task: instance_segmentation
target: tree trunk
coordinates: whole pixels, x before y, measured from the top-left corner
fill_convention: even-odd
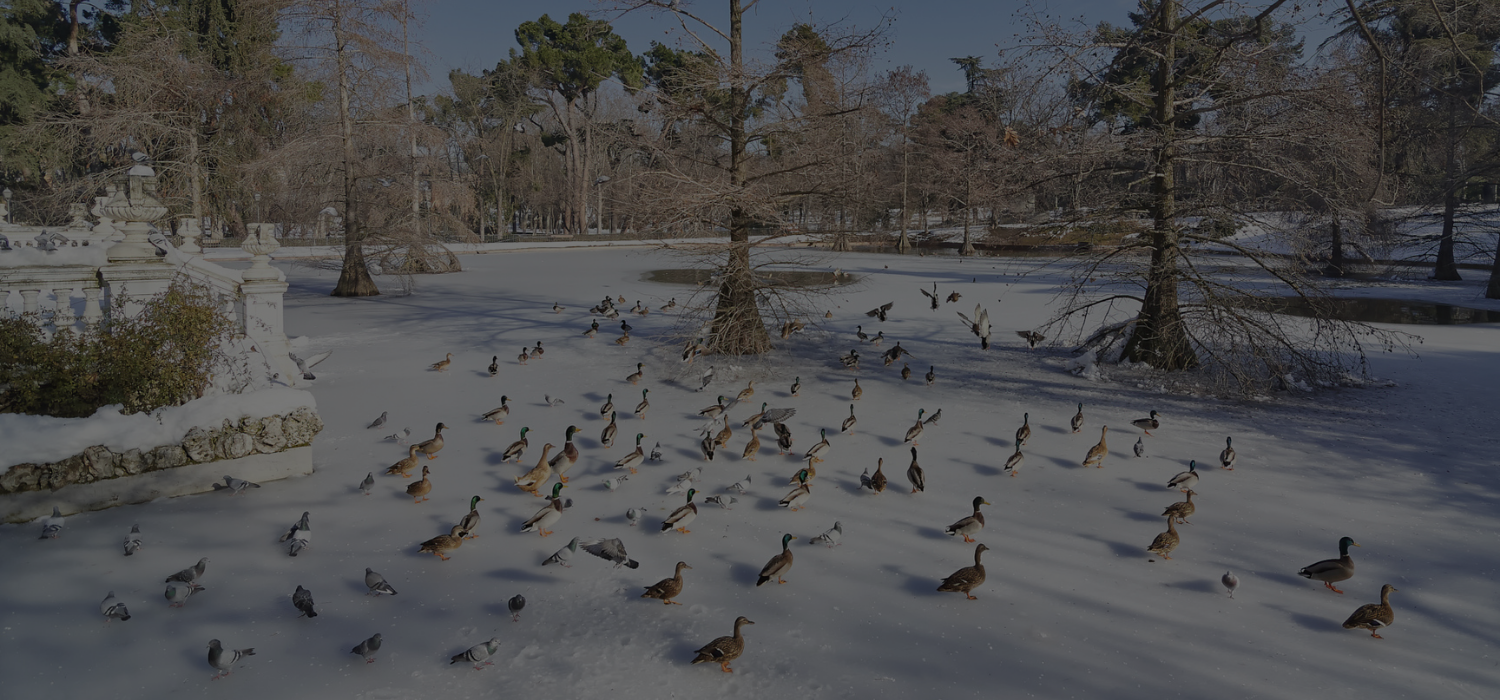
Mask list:
[[[1462,279],[1457,268],[1454,252],[1454,231],[1460,184],[1457,180],[1457,143],[1455,106],[1451,97],[1448,101],[1448,122],[1445,161],[1445,183],[1443,221],[1436,263],[1433,276],[1434,280],[1457,281]]]
[[[73,56],[78,54],[79,50],[79,44],[78,39],[80,31],[80,20],[79,7],[85,0],[69,0],[69,21],[70,25],[68,39],[68,55]]]
[[[339,297],[371,296],[380,294],[367,268],[363,250],[364,233],[355,217],[356,176],[354,172],[356,153],[353,132],[353,120],[350,115],[349,52],[342,24],[342,0],[333,0],[331,16],[333,22],[339,101],[339,111],[343,152],[343,183],[344,189],[343,216],[345,232],[345,252],[340,276],[331,295]]]
[[[1497,248],[1490,275],[1485,296],[1490,299],[1500,299],[1500,237],[1497,237]]]
[[[1331,236],[1329,264],[1325,267],[1324,274],[1330,277],[1343,277],[1345,263],[1343,253],[1342,229],[1340,219],[1334,217],[1331,221],[1330,228]]]
[[[1180,249],[1175,211],[1175,183],[1177,147],[1175,141],[1175,73],[1178,0],[1164,0],[1155,33],[1160,44],[1155,74],[1154,119],[1160,141],[1153,153],[1154,169],[1151,191],[1154,225],[1151,235],[1152,256],[1147,275],[1144,302],[1124,351],[1124,356],[1136,362],[1144,362],[1157,369],[1178,370],[1197,366],[1197,359],[1189,341],[1182,319],[1178,299]]]

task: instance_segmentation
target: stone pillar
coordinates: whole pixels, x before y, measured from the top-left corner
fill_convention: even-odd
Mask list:
[[[197,241],[202,232],[201,224],[197,218],[189,216],[183,216],[178,219],[177,233],[182,238],[182,244],[178,247],[179,251],[189,255],[201,255],[202,249]]]
[[[84,287],[83,291],[85,298],[83,313],[83,320],[85,325],[91,328],[97,325],[99,321],[103,319],[103,314],[100,304],[100,297],[101,289],[98,287]]]
[[[283,298],[288,286],[282,273],[269,265],[270,255],[281,247],[274,237],[275,223],[252,223],[247,225],[247,234],[241,248],[253,256],[251,267],[242,272],[241,295],[241,316],[246,336],[251,339],[273,369],[287,385],[296,386],[303,381],[290,357],[290,345],[284,331]]]
[[[54,312],[53,324],[57,332],[72,330],[76,321],[71,305],[71,298],[74,287],[69,286],[57,286],[52,289],[56,299],[56,304]]]
[[[92,245],[101,245],[106,242],[122,240],[123,236],[113,225],[113,220],[105,210],[105,206],[114,198],[117,188],[112,182],[105,186],[106,195],[94,198],[95,204],[90,212],[98,219],[98,223],[94,225],[90,239]]]
[[[39,313],[40,309],[39,304],[40,289],[23,289],[18,290],[23,300],[22,309],[22,314],[34,314]]]
[[[168,211],[155,196],[157,178],[153,170],[145,164],[136,164],[117,185],[116,192],[103,209],[114,221],[123,222],[118,228],[124,232],[124,239],[109,248],[107,254],[109,264],[100,270],[104,281],[110,285],[110,297],[123,300],[126,315],[133,316],[139,312],[146,300],[166,290],[175,271],[157,252],[156,247],[149,242],[150,223],[162,219]]]

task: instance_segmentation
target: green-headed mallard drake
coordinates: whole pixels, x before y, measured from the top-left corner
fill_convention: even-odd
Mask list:
[[[548,528],[559,520],[563,512],[564,508],[560,493],[564,485],[560,483],[555,483],[548,504],[541,509],[523,524],[522,533],[537,531],[543,538],[553,533]]]
[[[1023,414],[1023,425],[1017,429],[1015,436],[1016,447],[1019,452],[1019,447],[1024,446],[1031,435],[1031,429],[1029,425],[1029,412]]]
[[[712,419],[716,418],[722,414],[726,408],[724,404],[724,396],[718,396],[716,404],[703,409],[698,412],[698,415]]]
[[[719,663],[724,672],[729,673],[733,671],[728,664],[739,657],[744,651],[745,641],[741,633],[741,626],[748,624],[756,624],[741,615],[735,620],[733,636],[719,637],[695,652],[696,656],[691,663],[696,664],[708,662]]]
[[[418,445],[410,445],[409,450],[408,457],[397,462],[387,469],[385,473],[389,475],[394,475],[398,474],[405,478],[410,478],[410,471],[416,467],[419,462],[416,456],[418,449]]]
[[[911,447],[912,459],[907,471],[907,477],[912,486],[912,493],[914,494],[920,491],[925,491],[925,473],[918,461],[918,455],[916,447]]]
[[[1390,584],[1382,585],[1380,603],[1376,604],[1366,604],[1357,609],[1342,625],[1344,629],[1362,629],[1369,630],[1374,638],[1383,638],[1376,631],[1391,626],[1394,621],[1394,613],[1389,601],[1389,594],[1399,590]]]
[[[642,464],[645,458],[645,454],[641,443],[644,437],[643,433],[638,433],[636,437],[636,443],[634,451],[628,454],[618,461],[615,466],[615,470],[627,469],[633,474],[637,473],[636,466]]]
[[[986,580],[986,572],[981,560],[982,553],[990,548],[981,543],[977,545],[974,555],[975,562],[973,566],[961,568],[943,580],[937,591],[942,592],[963,592],[970,601],[978,599],[971,592]]]
[[[442,449],[444,445],[444,438],[442,434],[443,430],[447,429],[446,424],[439,422],[436,427],[434,438],[427,440],[416,445],[417,451],[426,454],[429,460],[434,459],[438,451]]]
[[[758,432],[752,429],[750,438],[747,442],[742,452],[742,459],[752,461],[756,461],[756,456],[761,447],[761,441],[758,435]]]
[[[853,401],[858,401],[862,398],[863,390],[859,383],[859,379],[855,377],[854,385],[851,391],[851,397]]]
[[[583,332],[584,336],[591,339],[595,337],[599,329],[599,325],[597,319],[596,319],[591,322],[590,328]]]
[[[675,571],[673,576],[662,580],[651,586],[647,587],[641,598],[657,599],[662,600],[665,605],[675,604],[682,605],[672,600],[683,591],[684,582],[682,576],[682,570],[693,568],[680,560],[676,565]]]
[[[795,511],[800,510],[810,498],[811,492],[808,482],[809,472],[805,469],[798,472],[797,478],[799,482],[798,487],[789,493],[778,502],[778,506]]]
[[[1232,437],[1226,437],[1226,448],[1220,453],[1221,468],[1227,470],[1233,470],[1237,455],[1236,451],[1232,448]]]
[[[1186,519],[1195,513],[1195,506],[1192,501],[1192,496],[1197,493],[1190,489],[1186,491],[1186,500],[1172,504],[1160,515],[1165,516],[1171,516],[1180,524],[1190,524]]]
[[[1340,558],[1319,561],[1299,570],[1298,574],[1311,580],[1324,582],[1325,586],[1336,593],[1343,594],[1333,583],[1350,579],[1355,574],[1355,565],[1347,550],[1351,546],[1361,546],[1348,536],[1340,538],[1339,543]]]
[[[1148,418],[1137,419],[1132,421],[1132,425],[1142,430],[1147,435],[1151,435],[1150,431],[1160,427],[1160,422],[1158,418],[1158,412],[1152,409]]]
[[[447,352],[445,359],[437,362],[430,365],[430,370],[439,371],[439,372],[446,371],[451,366],[452,358],[452,354]]]
[[[1102,426],[1101,435],[1101,439],[1095,446],[1091,447],[1082,463],[1083,468],[1091,465],[1097,468],[1102,468],[1104,459],[1108,455],[1107,438],[1108,426]]]
[[[697,489],[689,489],[687,493],[687,500],[686,504],[673,511],[663,522],[660,531],[664,533],[675,528],[680,533],[687,534],[692,532],[686,528],[696,517],[698,512],[697,507],[693,501]]]
[[[760,411],[746,418],[742,423],[742,427],[754,425],[761,421],[767,412],[768,403],[764,401],[760,410]]]
[[[812,447],[805,453],[804,458],[811,465],[822,461],[832,447],[826,439],[826,429],[820,429],[820,433],[821,441]]]
[[[784,576],[790,569],[794,562],[794,556],[789,547],[789,542],[798,538],[790,534],[784,534],[782,541],[782,551],[770,559],[761,571],[756,583],[757,587],[765,583],[774,577],[779,584],[784,584]]]
[[[1167,531],[1157,535],[1147,550],[1160,555],[1165,559],[1171,559],[1170,554],[1179,544],[1180,539],[1174,525],[1175,517],[1167,515]]]
[[[617,423],[616,425],[617,412],[611,412],[610,417],[610,421],[601,432],[600,442],[603,446],[612,448],[617,432]]]
[[[482,420],[491,421],[498,425],[503,424],[510,412],[508,404],[508,396],[501,396],[501,405],[498,407],[489,411],[482,415]]]
[[[527,364],[530,357],[529,352],[529,348],[523,347],[522,351],[518,354],[517,358],[519,364],[523,365]]]
[[[1016,450],[1006,461],[1002,469],[1012,477],[1017,476],[1024,461],[1024,456],[1018,443]]]
[[[526,473],[514,478],[515,485],[521,490],[537,497],[542,497],[538,490],[553,479],[554,473],[548,459],[549,452],[555,446],[550,443],[544,445],[541,457],[536,465]]]
[[[607,395],[606,401],[600,408],[600,413],[601,417],[606,417],[610,415],[610,413],[614,411],[614,405],[612,399],[612,393]]]
[[[647,396],[650,388],[642,389],[642,399],[635,408],[634,413],[636,418],[644,420],[646,417],[646,413],[650,406]]]
[[[449,559],[443,552],[455,550],[461,546],[463,540],[461,536],[462,526],[455,524],[448,535],[440,535],[421,543],[419,553],[431,553],[445,561]]]
[[[471,498],[470,511],[461,520],[459,524],[461,531],[460,535],[465,539],[472,539],[478,537],[474,533],[480,522],[480,515],[477,510],[478,503],[485,500],[476,495]]]
[[[750,399],[755,394],[755,390],[753,386],[753,380],[747,381],[747,387],[739,392],[736,398],[737,401],[744,401]]]
[[[981,505],[991,505],[988,501],[981,497],[976,496],[973,501],[973,514],[963,518],[944,529],[949,536],[960,535],[966,543],[974,542],[973,536],[983,529],[985,522],[984,516],[981,510]]]
[[[870,487],[874,492],[879,493],[883,492],[886,488],[888,484],[888,478],[883,472],[883,458],[879,458],[877,464],[877,468],[870,478]]]
[[[422,469],[422,478],[419,480],[408,485],[405,491],[414,498],[414,503],[419,503],[428,500],[427,496],[432,491],[432,483],[429,477],[429,469],[425,464]]]
[[[514,459],[519,463],[521,457],[529,445],[527,434],[529,431],[529,427],[522,427],[519,439],[506,448],[502,455],[502,462],[508,461]]]
[[[925,409],[919,409],[919,414],[916,422],[914,426],[908,429],[905,435],[903,442],[915,445],[920,445],[916,442],[920,437],[924,428],[923,416],[925,415]]]
[[[1180,472],[1171,479],[1167,485],[1168,488],[1175,488],[1181,491],[1185,492],[1198,483],[1200,477],[1196,472],[1196,460],[1190,460],[1190,467],[1188,471]]]
[[[541,358],[544,354],[544,349],[542,345],[542,341],[537,341],[534,348],[532,349],[531,354],[533,358]]]
[[[854,409],[854,404],[850,404],[850,414],[843,422],[841,428],[841,432],[852,434],[852,431],[857,422],[857,420]]]
[[[637,371],[627,376],[625,380],[634,385],[638,385],[638,382],[644,377],[643,363],[638,363],[637,367]],[[628,341],[628,334],[626,338]]]
[[[1072,432],[1076,434],[1080,432],[1082,428],[1084,420],[1083,409],[1083,404],[1079,402],[1077,412],[1071,419],[1071,424]]]
[[[801,386],[800,377],[799,375],[798,377],[794,377],[794,382],[790,388],[790,394],[793,398],[799,396]]]
[[[579,451],[573,443],[571,438],[580,430],[575,426],[569,426],[565,432],[565,443],[562,449],[549,463],[554,472],[562,483],[569,482],[566,474],[576,463],[580,455]]]
[[[773,423],[773,428],[777,436],[777,444],[780,456],[783,456],[790,451],[793,445],[793,438],[789,429],[783,423]]]

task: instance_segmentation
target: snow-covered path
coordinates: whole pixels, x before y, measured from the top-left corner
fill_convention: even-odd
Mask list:
[[[333,349],[313,388],[326,428],[315,443],[316,474],[236,495],[208,494],[70,517],[59,540],[37,541],[40,525],[0,526],[0,678],[16,697],[309,697],[738,697],[1483,698],[1500,693],[1500,478],[1496,474],[1500,329],[1493,325],[1422,327],[1421,358],[1375,357],[1374,374],[1396,385],[1287,397],[1261,404],[1170,396],[1127,384],[1090,382],[1064,372],[1059,354],[1026,348],[1010,331],[1042,323],[1055,279],[1023,262],[849,254],[834,264],[864,279],[830,301],[833,312],[765,361],[718,364],[717,381],[701,394],[665,336],[677,319],[653,310],[691,288],[641,282],[643,272],[680,263],[648,250],[566,250],[464,257],[464,273],[420,279],[416,295],[352,301],[325,297],[334,274],[292,267],[286,326],[314,350]],[[789,422],[799,456],[827,428],[831,449],[802,512],[776,507],[800,462],[777,455],[768,429],[757,461],[738,459],[749,432],[738,424],[762,403],[799,410]],[[511,485],[572,424],[582,456],[563,495],[576,501],[547,538],[516,532],[542,503]],[[413,506],[403,479],[379,474],[406,451],[378,438],[406,426],[424,440],[439,420],[451,427],[433,468],[431,500]],[[935,590],[940,579],[973,561],[973,547],[942,532],[985,497],[988,580],[972,600]],[[1163,486],[1192,459],[1205,466],[1193,515],[1170,562],[1144,552],[1180,494]],[[697,452],[698,410],[755,379],[755,397],[732,411],[735,437],[707,466]],[[580,552],[569,569],[539,565],[571,537],[621,537],[641,568],[619,569]],[[733,675],[686,662],[741,614],[755,621]],[[623,348],[614,322],[587,340],[588,308],[607,293],[652,306]],[[1341,535],[1356,539],[1357,574],[1338,595],[1295,575],[1300,567],[1335,555]],[[684,500],[664,493],[680,472],[704,465],[693,532],[658,534],[661,519]],[[1381,583],[1395,584],[1396,623],[1381,641],[1339,625],[1359,605],[1376,601]],[[839,435],[854,379],[835,358],[853,347],[855,325],[887,335],[882,349],[864,347],[855,435]],[[459,520],[473,495],[482,496],[480,532],[443,562],[415,550]],[[611,494],[601,484],[640,432],[666,454]],[[919,439],[927,491],[912,496],[904,475],[911,457],[901,438],[921,408],[944,413]],[[205,592],[168,610],[161,580],[206,555]],[[800,537],[786,585],[752,585],[786,532]],[[680,607],[637,598],[680,560],[690,563]],[[211,683],[205,645],[257,649],[228,679]],[[953,312],[987,306],[997,344],[985,354]],[[447,658],[495,635],[503,642],[494,666],[477,672]],[[294,559],[275,540],[307,510],[317,539]],[[1000,472],[1024,412],[1034,428],[1019,478]],[[1155,408],[1164,416],[1142,459],[1130,451],[1140,432],[1128,424]],[[877,360],[897,339],[915,355],[911,382]],[[620,415],[614,448],[601,447],[599,406],[611,393]],[[892,487],[880,496],[859,489],[858,475],[883,457]],[[728,511],[701,502],[749,474],[754,486]],[[135,617],[102,627],[96,604],[112,589]],[[1104,469],[1078,467],[1103,425],[1111,426]],[[935,282],[964,299],[931,312],[917,289]],[[312,589],[320,616],[299,619],[288,598],[298,584]],[[380,571],[400,595],[365,597],[364,567]],[[371,666],[348,650],[376,631],[386,643]],[[524,425],[532,435],[520,465],[499,460]],[[834,550],[806,543],[838,520],[847,534]],[[478,421],[504,394],[513,408],[504,426]],[[139,522],[146,549],[123,558],[119,542]],[[1241,455],[1233,473],[1215,468],[1226,435]],[[515,355],[540,340],[547,354],[521,367]],[[504,601],[520,592],[529,606],[513,623]],[[894,299],[890,320],[882,324],[862,312]],[[1232,600],[1217,582],[1226,569],[1242,581]],[[640,528],[626,524],[628,507],[650,509]],[[1079,401],[1087,417],[1081,434],[1067,428]],[[373,469],[378,483],[368,498],[354,488]],[[648,419],[628,415],[649,386]],[[640,387],[623,381],[639,361],[647,366]],[[385,431],[363,428],[384,410],[391,413]],[[451,351],[451,371],[426,370]],[[549,409],[544,393],[567,401]],[[498,354],[499,376],[484,369]]]

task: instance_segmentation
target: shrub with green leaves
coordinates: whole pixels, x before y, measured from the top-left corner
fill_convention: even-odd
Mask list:
[[[180,281],[147,301],[137,315],[126,317],[123,298],[114,298],[110,315],[94,329],[61,331],[49,340],[36,313],[0,320],[0,411],[66,417],[86,417],[108,404],[122,404],[127,413],[150,411],[164,406],[179,405],[203,395],[211,380],[215,368],[229,365],[221,343],[234,328],[234,321],[222,311],[211,289]]]

